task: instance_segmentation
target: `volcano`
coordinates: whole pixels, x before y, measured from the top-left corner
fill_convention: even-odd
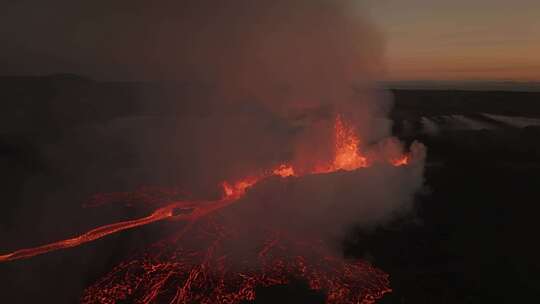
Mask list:
[[[351,125],[339,114],[334,123],[334,157],[305,172],[297,171],[293,164],[284,163],[250,176],[222,183],[222,196],[217,199],[195,200],[176,200],[178,193],[173,190],[163,191],[157,196],[143,190],[135,195],[157,208],[146,217],[101,226],[73,238],[33,248],[19,250],[0,256],[0,261],[23,259],[55,250],[78,246],[115,233],[167,219],[179,227],[175,232],[156,242],[146,250],[129,258],[115,267],[112,271],[86,289],[81,299],[81,303],[116,303],[121,300],[133,303],[239,303],[256,299],[256,288],[287,284],[295,280],[306,281],[310,289],[324,292],[327,303],[372,303],[390,291],[389,276],[366,261],[347,260],[338,255],[329,240],[347,228],[345,224],[362,217],[367,222],[383,222],[387,216],[388,193],[399,193],[403,188],[398,180],[417,180],[416,175],[421,174],[424,151],[422,144],[414,143],[409,152],[397,154],[378,149],[363,154],[360,140]],[[134,195],[127,193],[97,195],[88,207],[96,207]],[[399,142],[390,140],[383,147],[392,146],[391,152],[400,150]],[[370,189],[386,184],[386,191],[375,192]],[[413,193],[400,193],[406,197]]]

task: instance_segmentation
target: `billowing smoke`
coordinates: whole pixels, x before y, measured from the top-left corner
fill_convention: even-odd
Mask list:
[[[50,177],[39,175],[26,183],[24,199],[31,203],[44,200],[45,223],[60,214],[64,204],[69,204],[72,211],[90,193],[130,190],[140,185],[162,185],[179,187],[197,197],[220,194],[217,186],[221,181],[255,174],[284,162],[291,163],[302,174],[320,162],[329,161],[334,154],[333,129],[336,115],[341,115],[352,124],[359,136],[362,152],[379,157],[404,152],[400,142],[389,139],[391,122],[387,117],[391,104],[390,98],[373,84],[379,75],[384,50],[382,38],[355,1],[333,0],[212,1],[208,0],[164,1],[155,7],[136,1],[126,6],[113,6],[104,15],[98,4],[84,8],[88,15],[80,16],[78,25],[62,26],[57,36],[49,37],[59,48],[66,45],[69,37],[89,37],[79,41],[80,49],[50,49],[49,53],[83,63],[92,62],[92,67],[79,67],[88,74],[116,78],[128,76],[133,79],[160,79],[162,85],[148,84],[137,88],[138,106],[122,116],[113,115],[88,122],[72,117],[70,130],[54,130],[60,137],[39,147],[47,168],[60,171],[63,191],[47,191]],[[392,168],[367,170],[380,176],[381,186],[374,186],[370,176],[358,178],[358,185],[372,185],[354,197],[358,204],[337,205],[353,195],[345,191],[338,191],[325,204],[336,204],[335,212],[352,215],[350,208],[360,208],[362,213],[344,221],[344,226],[356,221],[373,224],[408,205],[414,192],[422,185],[421,156],[415,166],[393,172]],[[48,111],[64,116],[77,110],[76,100],[110,104],[111,111],[117,111],[115,97],[88,96],[99,84],[75,94],[61,92]],[[92,40],[102,35],[107,38],[107,44]],[[47,10],[35,18],[46,18]],[[99,15],[101,22],[94,22]]]
[[[159,80],[160,84],[141,84],[132,92],[137,92],[138,105],[120,116],[115,95],[104,101],[96,93],[104,83],[75,84],[68,89],[58,87],[47,110],[55,120],[54,136],[43,136],[36,144],[41,160],[57,176],[37,175],[25,181],[20,214],[35,210],[34,201],[40,201],[44,224],[66,221],[64,214],[77,208],[84,197],[93,192],[132,190],[138,185],[161,185],[181,187],[193,198],[218,197],[220,189],[216,187],[221,181],[257,174],[286,161],[303,175],[319,163],[331,161],[334,153],[334,125],[337,114],[354,127],[363,154],[373,159],[387,159],[401,154],[406,150],[397,140],[390,138],[391,121],[387,117],[391,104],[388,96],[374,85],[379,75],[384,50],[382,37],[365,17],[356,1],[338,0],[297,0],[231,1],[185,0],[164,2],[155,6],[143,1],[130,2],[130,13],[122,5],[109,7],[105,15],[98,4],[84,4],[86,15],[66,4],[67,11],[81,18],[69,17],[58,29],[57,35],[43,34],[53,45],[46,53],[77,65],[69,65],[82,74],[103,75],[116,79],[128,76],[132,79]],[[424,151],[422,145],[414,145],[410,165],[397,168],[382,163],[354,172],[300,179],[283,188],[283,184],[274,180],[255,186],[245,200],[251,200],[267,192],[277,207],[258,205],[245,220],[264,214],[266,220],[310,234],[335,234],[356,223],[371,227],[386,222],[393,215],[410,209],[413,195],[422,185]],[[86,112],[70,118],[83,105],[93,111],[87,100],[110,103],[110,114],[85,120]],[[63,237],[62,229],[48,227],[38,239],[43,242],[53,234],[57,238]],[[78,216],[69,217],[72,225],[81,225]],[[49,14],[43,10],[34,22],[38,23]],[[292,217],[299,219],[293,223],[283,220]],[[61,127],[64,121],[69,121],[70,128]],[[98,40],[106,36],[107,43]]]
[[[28,17],[24,26],[9,16],[0,21],[7,34],[14,27],[19,33],[0,37],[12,52],[24,57],[22,61],[13,60],[6,71],[74,72],[105,80],[157,80],[152,83],[105,83],[74,80],[40,82],[15,90],[14,96],[6,96],[2,100],[32,101],[16,115],[3,113],[2,132],[21,139],[25,159],[12,162],[18,187],[12,187],[9,198],[16,202],[4,214],[0,234],[8,251],[65,238],[100,225],[148,214],[153,208],[132,206],[124,209],[111,207],[81,209],[80,205],[94,193],[132,191],[141,185],[179,188],[189,199],[212,199],[221,196],[220,182],[257,174],[283,163],[290,163],[299,174],[309,173],[319,163],[331,162],[334,152],[334,125],[337,114],[352,126],[358,135],[361,152],[373,159],[387,159],[400,155],[406,150],[399,141],[390,137],[391,121],[386,117],[392,105],[388,95],[373,84],[379,75],[384,49],[382,37],[366,18],[356,1],[338,0],[192,0],[151,2],[147,1],[76,2],[55,0],[56,5],[23,1],[7,8],[24,12]],[[408,166],[395,167],[383,162],[355,171],[281,179],[274,176],[253,186],[238,203],[223,211],[223,217],[245,234],[241,247],[259,243],[255,240],[266,232],[265,228],[285,231],[296,236],[325,239],[339,237],[350,226],[374,227],[411,210],[413,197],[423,183],[424,147],[417,143],[410,148],[411,158]],[[25,276],[13,277],[12,283],[34,290],[39,300],[50,289],[52,295],[74,290],[56,302],[72,302],[83,284],[67,275],[62,284],[56,284],[38,271],[31,271],[38,284],[27,284]],[[77,259],[79,265],[76,276],[84,277],[89,261]],[[96,250],[92,261],[108,261],[109,254]],[[64,265],[60,256],[49,268],[57,270]]]
[[[201,104],[203,117],[189,117],[176,125],[175,138],[166,144],[178,156],[188,149],[196,152],[186,159],[200,158],[202,167],[195,171],[204,172],[205,180],[210,180],[208,175],[224,170],[220,178],[250,172],[283,160],[294,160],[296,166],[306,168],[321,160],[332,157],[333,147],[331,140],[335,115],[340,114],[353,123],[365,147],[390,135],[391,122],[387,118],[391,103],[387,95],[374,86],[374,81],[378,78],[383,54],[383,39],[368,21],[356,1],[301,1],[252,1],[238,0],[225,3],[210,1],[181,1],[182,5],[170,3],[157,25],[149,25],[155,32],[151,53],[146,45],[141,45],[144,54],[152,59],[153,65],[140,65],[138,71],[146,71],[154,76],[159,68],[161,77],[184,84],[179,93],[172,89],[166,94],[171,101],[167,112],[176,113],[187,103]],[[164,96],[150,94],[145,98],[149,108],[156,104],[151,99],[162,99]],[[185,91],[190,91],[186,99]]]
[[[386,159],[401,155],[406,150],[398,140],[390,137],[391,122],[387,117],[391,104],[388,96],[373,84],[379,76],[383,50],[382,38],[353,1],[308,0],[236,1],[217,4],[213,1],[187,1],[183,9],[181,26],[163,25],[159,41],[166,47],[171,40],[175,55],[170,58],[171,50],[159,61],[170,63],[166,66],[168,77],[198,87],[204,84],[207,94],[203,96],[209,107],[203,114],[173,122],[174,131],[171,136],[164,136],[162,145],[151,145],[161,152],[164,146],[174,151],[174,157],[185,157],[192,167],[174,169],[184,176],[197,177],[191,187],[207,183],[210,188],[223,179],[233,179],[256,174],[283,162],[291,163],[299,173],[306,173],[319,163],[329,161],[334,155],[334,126],[336,115],[341,115],[345,121],[352,124],[360,139],[360,149],[372,159]],[[384,223],[396,215],[410,210],[414,194],[422,185],[423,175],[424,147],[417,144],[412,148],[412,159],[409,166],[397,168],[379,163],[359,172],[330,176],[302,178],[285,186],[276,180],[256,186],[249,192],[247,214],[238,210],[234,222],[243,222],[249,226],[254,218],[261,216],[283,229],[292,229],[310,234],[335,235],[354,224],[371,227]],[[151,162],[150,170],[173,166],[179,162],[168,158],[159,165]],[[182,48],[176,49],[177,37],[183,37]]]

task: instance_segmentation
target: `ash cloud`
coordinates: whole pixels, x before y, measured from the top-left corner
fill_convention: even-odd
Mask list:
[[[248,174],[261,167],[272,166],[276,161],[293,159],[297,166],[308,167],[332,154],[333,148],[329,140],[335,115],[340,113],[355,124],[364,145],[369,145],[390,135],[391,122],[386,118],[392,103],[387,95],[373,86],[374,80],[378,79],[384,47],[383,39],[362,13],[362,8],[353,1],[329,1],[325,0],[307,1],[249,1],[242,0],[223,3],[212,1],[183,1],[182,5],[172,4],[155,28],[152,65],[142,65],[140,70],[153,75],[159,70],[163,79],[189,84],[207,91],[205,98],[212,106],[207,110],[204,123],[195,122],[194,132],[186,136],[208,138],[216,145],[209,150],[220,151],[219,163],[228,163],[223,171],[236,170],[236,166],[244,166],[244,173]],[[201,169],[206,174],[212,174],[219,165]],[[203,154],[208,149],[204,142],[196,150]],[[240,127],[238,120],[253,120]],[[216,158],[212,153],[207,159]],[[173,101],[170,109],[176,109]],[[174,88],[170,94],[175,97]]]
[[[301,171],[317,162],[330,159],[333,152],[332,134],[335,115],[339,113],[353,123],[367,152],[378,154],[401,152],[400,143],[380,144],[390,133],[391,121],[386,117],[392,104],[387,94],[373,85],[380,72],[385,42],[354,1],[339,0],[211,1],[206,0],[164,1],[155,6],[142,1],[110,3],[70,4],[58,0],[60,17],[50,25],[54,30],[39,29],[44,32],[37,36],[37,27],[54,12],[49,8],[26,10],[27,15],[35,17],[16,34],[20,46],[34,40],[33,53],[42,52],[80,65],[56,65],[55,69],[68,69],[106,79],[128,78],[132,79],[159,80],[163,84],[71,82],[51,81],[45,85],[43,96],[24,96],[28,99],[46,98],[51,102],[43,103],[37,122],[50,127],[38,130],[12,117],[5,117],[4,124],[10,132],[31,138],[42,165],[50,173],[33,175],[24,183],[19,211],[10,214],[29,214],[36,201],[41,201],[39,210],[45,214],[38,222],[45,226],[52,221],[65,222],[64,210],[75,210],[83,199],[95,192],[126,191],[145,184],[175,186],[192,192],[195,197],[217,192],[216,187],[221,181],[258,173],[283,162],[290,162]],[[391,213],[411,199],[406,196],[392,198],[390,204],[378,204]],[[43,228],[41,241],[71,229]],[[8,8],[15,15],[29,8],[30,2],[23,1]],[[50,71],[36,58],[32,58],[37,71]],[[413,187],[403,181],[403,187],[414,190],[423,183],[420,175]],[[9,231],[24,226],[11,218]],[[30,67],[26,63],[18,66],[20,72]],[[77,226],[78,217],[70,217],[70,223]],[[7,18],[2,21],[8,26],[15,18]],[[8,40],[15,36],[14,32],[1,38]],[[400,178],[388,182],[401,184]],[[383,186],[372,191],[386,191]]]
[[[339,114],[352,123],[360,138],[363,151],[375,159],[401,155],[406,148],[390,134],[391,121],[386,117],[391,106],[390,98],[373,84],[379,75],[384,48],[382,38],[352,1],[237,1],[221,5],[206,5],[204,1],[186,6],[184,13],[189,15],[175,35],[192,38],[180,49],[171,48],[177,56],[166,56],[160,59],[170,64],[166,68],[173,80],[207,85],[210,89],[206,100],[213,106],[200,116],[193,116],[172,124],[175,131],[163,138],[163,145],[151,145],[161,152],[164,145],[176,152],[172,155],[186,155],[186,148],[193,152],[187,159],[196,169],[179,168],[173,171],[199,176],[192,187],[203,184],[209,189],[224,179],[232,180],[255,174],[283,162],[290,163],[301,172],[308,171],[318,162],[331,160],[334,151],[333,134],[334,117]],[[262,220],[282,229],[330,238],[338,236],[354,224],[369,228],[384,224],[396,216],[411,211],[414,195],[422,187],[425,152],[422,145],[416,144],[411,148],[413,156],[410,166],[397,168],[387,165],[376,165],[357,173],[343,173],[322,177],[307,177],[286,187],[276,181],[254,186],[246,199],[249,203],[242,204],[231,222],[245,224],[244,230],[251,231],[248,227]],[[163,163],[149,166],[149,170],[174,166],[177,162],[168,160]],[[170,26],[166,26],[163,35],[167,37]],[[259,198],[263,198],[268,204],[258,204]]]
[[[340,242],[349,229],[355,226],[368,231],[379,226],[387,224],[396,218],[409,215],[413,208],[414,197],[422,185],[425,148],[416,142],[411,148],[412,160],[408,166],[397,167],[387,164],[379,164],[363,169],[349,172],[345,171],[319,175],[309,175],[298,178],[272,178],[254,186],[238,204],[224,211],[230,225],[247,234],[244,240],[249,240],[261,231],[279,231],[300,240],[322,240],[340,250],[340,245],[331,242]],[[245,219],[256,219],[256,222]]]
[[[217,186],[221,181],[258,173],[286,161],[301,169],[330,158],[333,151],[332,134],[335,114],[340,113],[353,122],[365,148],[377,154],[394,153],[402,148],[399,143],[379,144],[390,135],[391,122],[387,117],[392,102],[387,94],[372,85],[379,75],[385,42],[354,1],[336,0],[213,1],[205,0],[163,1],[158,4],[145,1],[128,1],[75,3],[71,1],[56,0],[57,11],[52,3],[34,4],[24,0],[7,8],[13,14],[0,20],[3,30],[0,41],[9,46],[10,61],[0,62],[6,71],[36,74],[67,71],[106,80],[143,80],[155,83],[114,83],[37,79],[37,91],[34,83],[3,99],[26,101],[16,105],[18,115],[4,114],[3,130],[29,144],[40,165],[21,176],[20,191],[12,195],[19,204],[6,213],[1,235],[11,249],[35,245],[63,238],[102,224],[133,216],[130,210],[80,210],[79,206],[93,193],[134,190],[138,185],[177,186],[192,193],[192,197],[219,196]],[[254,212],[246,226],[261,217],[302,233],[334,235],[357,223],[367,227],[383,224],[396,214],[411,209],[412,195],[422,186],[423,150],[417,145],[418,157],[413,166],[400,168],[377,166],[358,173],[342,173],[308,180],[290,189],[275,179],[251,189],[245,200],[267,195],[276,202],[281,195],[287,197],[275,210],[264,204],[237,214]],[[28,17],[25,26],[14,26],[21,15]],[[44,94],[24,95],[19,92],[38,92]],[[292,215],[300,219],[295,223],[288,221]]]

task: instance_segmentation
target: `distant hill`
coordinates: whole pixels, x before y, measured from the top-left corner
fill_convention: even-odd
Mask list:
[[[18,82],[41,81],[74,81],[89,82],[94,81],[87,77],[76,74],[66,73],[57,73],[59,74],[43,75],[31,75],[25,76],[27,75],[8,76],[4,75],[0,76],[0,83],[11,82]]]
[[[421,90],[456,90],[479,91],[510,91],[533,92],[540,92],[540,82],[527,82],[505,81],[439,81],[420,80],[416,81],[395,81],[383,82],[380,84],[384,87],[394,89]]]

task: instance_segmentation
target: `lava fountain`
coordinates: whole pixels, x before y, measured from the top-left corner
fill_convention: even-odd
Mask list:
[[[311,289],[323,291],[327,297],[327,303],[372,303],[391,290],[387,274],[364,261],[347,261],[333,253],[318,235],[301,233],[306,227],[290,227],[274,221],[271,213],[280,210],[279,218],[296,217],[301,223],[310,223],[313,219],[303,211],[297,214],[294,205],[280,202],[285,194],[277,190],[266,191],[273,194],[272,198],[250,197],[248,190],[267,187],[283,188],[281,184],[304,183],[311,189],[319,188],[316,183],[327,184],[328,175],[341,173],[362,174],[376,166],[401,170],[423,159],[422,146],[412,145],[410,153],[389,156],[384,159],[363,153],[361,142],[354,129],[340,114],[336,116],[334,126],[334,157],[325,164],[313,168],[309,171],[299,176],[292,164],[284,163],[259,174],[232,181],[224,181],[221,185],[223,193],[221,199],[208,201],[172,201],[143,218],[118,222],[93,229],[78,236],[38,247],[17,250],[0,256],[0,262],[27,258],[53,251],[78,246],[125,230],[165,220],[186,222],[183,228],[169,237],[159,241],[144,253],[129,259],[115,267],[111,272],[86,289],[81,299],[82,303],[117,303],[120,299],[136,303],[237,303],[256,299],[256,287],[286,284],[295,279],[305,280]],[[263,203],[269,204],[268,220],[262,220],[253,226],[247,227],[239,223],[238,216],[261,216]],[[250,243],[249,249],[237,251],[246,243]],[[299,208],[311,208],[303,205]]]

